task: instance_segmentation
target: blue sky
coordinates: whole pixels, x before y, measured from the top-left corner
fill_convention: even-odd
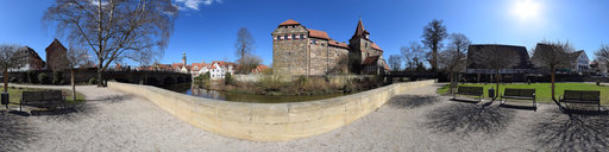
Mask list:
[[[282,22],[291,18],[310,28],[326,31],[334,40],[347,41],[352,35],[358,20],[361,16],[365,27],[371,34],[371,39],[385,50],[385,58],[392,54],[399,54],[399,49],[413,41],[420,42],[423,27],[433,19],[443,20],[449,33],[464,33],[474,44],[495,43],[525,46],[530,49],[538,42],[543,40],[556,41],[569,41],[579,50],[585,50],[589,57],[593,59],[593,53],[604,43],[609,45],[609,1],[601,0],[585,0],[581,1],[565,0],[429,0],[422,1],[406,0],[318,0],[298,1],[276,0],[175,0],[176,5],[180,6],[181,10],[164,56],[160,62],[164,63],[179,62],[184,51],[188,55],[189,63],[202,61],[225,60],[234,61],[236,57],[234,51],[237,30],[241,27],[247,27],[256,41],[255,55],[261,56],[267,66],[272,63],[272,38],[269,34]],[[0,0],[0,44],[15,44],[31,46],[44,58],[44,49],[56,36],[53,29],[42,24],[41,19],[44,12],[53,2],[52,0]]]

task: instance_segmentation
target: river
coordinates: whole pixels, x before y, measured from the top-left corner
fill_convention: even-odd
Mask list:
[[[190,83],[183,83],[185,84],[180,84],[163,87],[166,89],[194,96],[205,98],[221,100],[228,101],[245,102],[268,103],[296,102],[299,102],[317,100],[331,98],[346,95],[344,94],[317,95],[305,96],[278,96],[258,95],[252,94],[236,93],[225,91],[220,91],[212,90],[197,88],[192,88]]]

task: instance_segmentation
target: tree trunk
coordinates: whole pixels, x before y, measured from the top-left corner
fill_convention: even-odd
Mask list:
[[[5,66],[3,74],[4,76],[3,80],[4,84],[4,92],[7,93],[8,91],[8,67]]]
[[[560,110],[564,110],[564,106],[563,108],[561,104],[560,104],[558,100],[556,100],[555,95],[555,67],[553,66],[549,67],[551,68],[551,98],[559,108]]]
[[[496,86],[495,95],[492,100],[494,101],[499,95],[499,90],[500,92],[499,88],[500,78],[499,70],[496,70],[495,78],[496,80]]]
[[[71,73],[71,80],[72,92],[72,96],[73,102],[76,102],[76,96],[75,81],[75,72],[73,68],[70,69]]]
[[[454,75],[453,77],[453,73],[451,70],[450,75],[450,88],[449,86],[450,89],[449,90],[452,96],[453,92],[453,88],[455,87],[453,80],[454,81],[453,79]]]
[[[97,78],[97,86],[99,87],[103,87],[102,81],[103,79],[102,74],[103,72],[102,67],[102,63],[100,62],[98,63]]]

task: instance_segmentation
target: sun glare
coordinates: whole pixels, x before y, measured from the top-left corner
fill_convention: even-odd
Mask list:
[[[523,20],[528,20],[536,18],[539,14],[540,5],[537,1],[529,0],[520,0],[516,2],[512,10],[512,13],[520,19]]]

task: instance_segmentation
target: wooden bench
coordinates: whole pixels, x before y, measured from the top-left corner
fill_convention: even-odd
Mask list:
[[[583,107],[596,107],[599,111],[601,110],[600,99],[600,91],[589,91],[569,90],[565,90],[562,98],[559,99],[560,102],[564,103],[567,108],[571,109],[570,107],[573,105],[577,105],[573,107],[575,107],[585,105],[589,105]]]
[[[531,100],[533,104],[533,107],[537,108],[536,107],[536,100],[535,89],[521,89],[509,88],[505,88],[503,95],[501,97],[501,104],[503,104],[508,101],[505,99],[524,100]]]
[[[477,96],[479,101],[481,102],[483,98],[483,87],[470,87],[460,86],[457,88],[457,92],[453,94],[453,100],[456,99],[456,95],[474,96]]]
[[[23,105],[30,106],[40,108],[55,109],[58,105],[63,104],[64,98],[61,90],[50,90],[48,91],[24,91],[22,94],[22,98],[20,104],[20,110],[22,106]]]

